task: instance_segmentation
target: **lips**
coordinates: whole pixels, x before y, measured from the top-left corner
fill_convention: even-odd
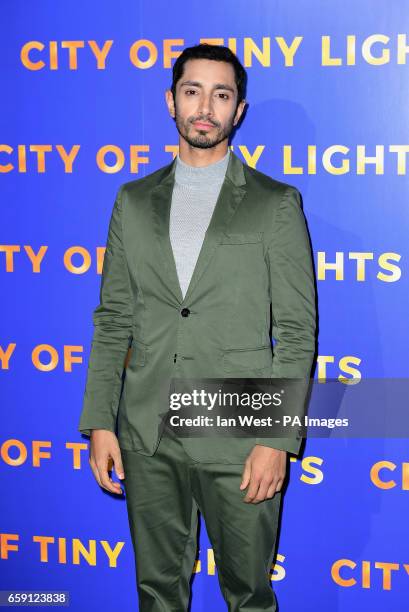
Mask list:
[[[200,122],[194,122],[194,126],[199,129],[206,128],[210,128],[214,126],[211,124]]]

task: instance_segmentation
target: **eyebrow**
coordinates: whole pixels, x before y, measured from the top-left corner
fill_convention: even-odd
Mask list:
[[[229,85],[222,83],[216,83],[213,87],[213,89],[223,89],[235,93],[235,92],[234,88]],[[201,83],[197,81],[188,80],[183,82],[182,82],[180,86],[188,85],[193,86],[202,87]]]

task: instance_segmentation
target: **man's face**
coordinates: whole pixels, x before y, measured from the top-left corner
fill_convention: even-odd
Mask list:
[[[225,62],[203,59],[188,60],[184,66],[184,72],[176,85],[176,102],[174,103],[172,93],[168,90],[165,94],[170,113],[175,119],[179,134],[191,146],[204,149],[214,147],[228,137],[239,120],[245,105],[245,100],[241,101],[236,112],[237,98],[237,88],[235,82],[233,65]]]

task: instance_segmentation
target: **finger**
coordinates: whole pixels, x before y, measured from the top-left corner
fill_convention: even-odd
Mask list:
[[[270,498],[274,497],[276,491],[275,484],[274,486],[273,484],[268,487],[266,498],[268,499],[272,499]]]
[[[279,485],[279,481],[275,482],[272,482],[270,485],[268,489],[266,498],[272,498],[275,494],[275,493],[279,491],[278,487]]]
[[[97,464],[97,466],[102,486],[108,491],[114,493],[123,493],[119,483],[114,483],[109,476],[106,464],[106,462],[102,462]]]
[[[276,490],[278,492],[282,490],[283,483],[284,481],[283,479],[279,479],[277,483]]]
[[[259,488],[255,497],[253,498],[252,503],[258,503],[266,499],[268,489],[272,481],[268,480],[262,479],[260,483]]]
[[[242,480],[240,486],[241,490],[245,489],[248,485],[250,480],[251,470],[251,466],[249,462],[246,462],[244,468],[242,476]]]
[[[123,479],[125,477],[124,475],[124,471],[121,454],[118,446],[118,450],[114,451],[112,454],[113,461],[116,474],[119,479]]]
[[[112,470],[108,469],[108,474],[109,482],[112,486],[116,488],[116,491],[114,491],[115,493],[122,494],[123,492],[123,490],[120,483],[112,479]]]
[[[257,494],[261,478],[258,477],[253,473],[251,477],[249,486],[248,491],[244,499],[245,502],[251,502]]]
[[[113,480],[112,477],[112,473],[109,469],[107,473],[108,475],[108,479],[111,486],[115,487],[116,491],[113,491],[121,494],[122,494],[123,490],[122,491],[121,483],[118,482]]]
[[[99,486],[103,486],[102,485],[100,477],[95,461],[92,459],[91,458],[90,463],[91,469],[96,480]]]

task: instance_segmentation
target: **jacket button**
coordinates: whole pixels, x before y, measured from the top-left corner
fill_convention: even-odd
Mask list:
[[[191,311],[187,308],[183,308],[181,311],[181,315],[184,317],[185,317],[189,316],[190,312]]]

